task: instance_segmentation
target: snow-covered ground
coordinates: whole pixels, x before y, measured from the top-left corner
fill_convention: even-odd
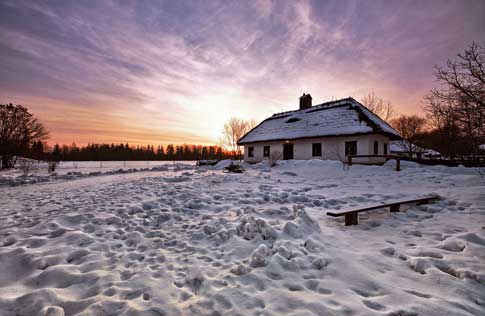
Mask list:
[[[5,185],[12,186],[59,180],[77,179],[81,177],[85,177],[115,174],[120,174],[144,171],[178,171],[187,169],[191,169],[196,165],[196,161],[180,161],[176,162],[168,161],[86,161],[82,162],[76,161],[62,161],[57,165],[54,173],[48,173],[48,162],[36,162],[29,168],[27,176],[19,167],[17,168],[0,171],[0,186]]]
[[[244,174],[228,174],[211,167],[198,169],[194,166],[73,178],[60,178],[42,183],[0,187],[0,315],[97,315],[435,315],[485,315],[485,180],[472,168],[422,167],[404,162],[402,172],[394,172],[392,162],[384,166],[354,166],[345,171],[339,162],[313,161],[290,161],[271,169],[263,165],[247,166]],[[398,214],[383,210],[361,214],[359,226],[343,226],[343,219],[325,216],[325,211],[398,198],[419,196],[434,192],[443,198],[434,204],[410,207]]]

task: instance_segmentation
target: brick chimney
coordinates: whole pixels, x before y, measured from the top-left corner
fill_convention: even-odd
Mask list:
[[[308,109],[308,108],[312,107],[312,98],[310,94],[305,94],[305,93],[299,98],[300,104],[300,110],[304,109]]]

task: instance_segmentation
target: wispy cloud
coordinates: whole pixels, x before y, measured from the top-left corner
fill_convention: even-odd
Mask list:
[[[92,141],[152,143],[183,142],[216,143],[223,123],[230,116],[261,119],[274,112],[294,108],[299,94],[310,91],[318,102],[334,97],[360,96],[372,90],[397,104],[402,112],[419,112],[419,100],[433,84],[432,66],[459,52],[471,41],[484,38],[485,26],[482,18],[485,13],[485,4],[479,1],[455,2],[406,2],[282,1],[261,0],[252,2],[203,1],[165,1],[161,2],[102,1],[62,2],[52,1],[0,1],[0,102],[23,102],[42,118],[52,131],[53,141],[86,143]]]

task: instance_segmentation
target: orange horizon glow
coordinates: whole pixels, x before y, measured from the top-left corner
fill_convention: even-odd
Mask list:
[[[350,96],[358,100],[371,92],[392,103],[400,114],[422,114],[423,98],[437,84],[433,75],[433,66],[452,58],[474,40],[484,39],[483,17],[485,13],[485,1],[473,1],[444,3],[440,1],[414,2],[299,1],[295,2],[260,0],[245,2],[214,1],[200,2],[182,1],[161,3],[65,2],[61,3],[5,1],[0,6],[0,103],[22,104],[38,117],[50,132],[49,144],[128,143],[135,146],[178,144],[218,145],[224,123],[232,117],[259,122],[277,112],[298,109],[298,96],[310,92],[314,104]]]

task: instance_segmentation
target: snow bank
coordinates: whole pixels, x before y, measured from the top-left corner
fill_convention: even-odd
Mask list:
[[[233,163],[233,160],[229,159],[219,161],[215,166],[214,164],[213,169],[219,170],[223,170]]]

